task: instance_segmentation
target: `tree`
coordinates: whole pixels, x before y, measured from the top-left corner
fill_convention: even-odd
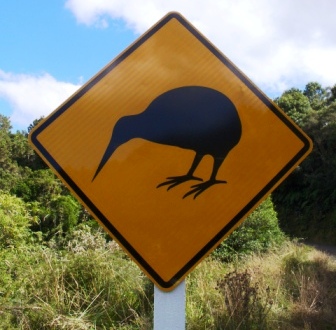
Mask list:
[[[323,240],[332,243],[336,243],[336,170],[336,101],[333,102],[335,89],[329,89],[332,92],[327,92],[328,89],[323,89],[318,83],[308,83],[304,92],[307,98],[312,101],[312,106],[320,110],[310,110],[301,121],[301,125],[304,131],[310,136],[313,141],[314,147],[312,152],[307,158],[279,187],[273,194],[273,198],[279,217],[281,227],[288,233],[297,236],[311,239],[316,241]]]
[[[12,153],[13,147],[12,149],[11,127],[10,120],[6,116],[0,115],[0,189],[7,191],[9,191],[15,183],[17,178],[18,171],[17,164],[13,161],[12,157]]]
[[[12,135],[12,159],[16,162],[18,166],[23,167],[28,167],[34,170],[47,169],[48,167],[38,154],[31,147],[28,142],[28,137],[26,132],[22,131]]]
[[[336,101],[336,84],[332,87],[327,88],[328,92],[328,98],[327,103],[330,104]]]
[[[38,119],[35,119],[28,127],[28,133],[30,133],[32,129],[40,123],[44,118],[43,116]]]
[[[301,124],[303,119],[309,112],[311,108],[310,103],[308,97],[303,94],[299,89],[293,88],[286,91],[278,98],[274,100],[284,112],[286,112],[297,124]]]
[[[0,115],[0,167],[5,170],[10,169],[12,164],[11,157],[11,144],[10,131],[11,127],[10,123],[9,118],[6,117],[2,115]]]
[[[311,108],[316,111],[323,109],[326,105],[328,93],[327,94],[327,89],[322,88],[322,87],[319,83],[315,82],[309,82],[305,87],[303,94],[304,95],[308,98]]]
[[[69,232],[77,225],[80,212],[81,206],[74,197],[70,195],[64,196],[59,195],[50,203],[51,209],[51,216],[52,220],[56,226],[59,225],[61,226],[63,232]]]

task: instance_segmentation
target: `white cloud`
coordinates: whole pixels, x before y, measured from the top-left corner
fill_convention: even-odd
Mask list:
[[[34,120],[47,115],[54,110],[81,86],[69,83],[57,81],[54,77],[46,73],[38,76],[22,74],[7,73],[0,70],[0,98],[5,99],[11,106],[13,111],[10,119],[13,126],[20,129],[26,129]]]
[[[80,23],[102,27],[107,26],[109,19],[121,19],[125,21],[126,25],[136,33],[141,34],[169,11],[178,11],[183,15],[204,34],[226,55],[254,81],[263,89],[271,93],[279,93],[285,89],[295,86],[302,87],[309,81],[317,81],[326,86],[336,84],[336,66],[334,62],[336,55],[336,21],[335,17],[336,7],[336,2],[328,0],[238,0],[234,1],[228,0],[144,0],[140,1],[136,0],[66,0],[66,6],[75,16]]]

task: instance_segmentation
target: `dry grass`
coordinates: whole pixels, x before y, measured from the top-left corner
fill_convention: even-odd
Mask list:
[[[274,329],[293,330],[304,329],[309,330],[336,329],[336,261],[325,254],[314,249],[298,244],[289,242],[276,251],[261,255],[254,255],[235,264],[225,265],[209,259],[202,263],[188,278],[187,312],[188,330],[204,329],[265,329],[270,330]]]
[[[105,241],[98,237],[82,237],[68,247],[69,251],[59,254],[51,249],[32,249],[0,252],[0,328],[27,330],[43,329],[88,330],[99,329],[146,330],[152,328],[153,286],[124,254],[113,245],[105,245]],[[271,329],[293,330],[336,329],[336,261],[325,254],[302,245],[287,243],[277,250],[263,255],[254,255],[233,264],[226,264],[209,258],[202,262],[187,278],[187,330],[247,329],[254,330]]]
[[[285,282],[290,289],[289,292],[293,305],[290,320],[294,327],[300,329],[335,329],[336,325],[336,262],[324,253],[312,249],[303,260],[289,258],[285,262],[286,273]]]
[[[270,296],[272,303],[272,307],[268,315],[268,329],[319,329],[336,329],[336,261],[324,253],[300,244],[292,243],[288,243],[278,251],[262,256],[254,256],[248,260],[244,265],[250,272],[255,283],[259,283],[258,287],[261,295],[265,297]]]

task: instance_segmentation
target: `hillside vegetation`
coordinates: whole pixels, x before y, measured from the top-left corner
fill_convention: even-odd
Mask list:
[[[257,208],[238,229],[231,234],[187,279],[187,329],[333,329],[336,323],[336,307],[335,262],[325,255],[288,239],[293,237],[318,242],[336,243],[336,171],[336,88],[323,88],[316,82],[307,84],[305,90],[291,89],[275,100],[306,132],[314,141],[314,151],[278,189]],[[0,329],[152,329],[153,313],[153,286],[137,267],[105,233],[28,145],[27,135],[38,119],[25,131],[12,133],[10,119],[0,114]]]
[[[313,82],[306,85],[304,91],[293,88],[283,93],[283,95],[275,100],[284,111],[294,119],[313,140],[314,146],[312,153],[306,159],[273,194],[273,198],[277,210],[281,228],[290,235],[318,242],[328,242],[336,245],[336,170],[336,85],[331,88],[322,88],[320,84]]]

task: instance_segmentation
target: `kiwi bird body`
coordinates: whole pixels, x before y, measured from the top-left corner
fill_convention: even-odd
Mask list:
[[[168,189],[188,180],[200,180],[202,179],[193,177],[193,173],[203,156],[210,155],[214,158],[214,165],[212,173],[207,185],[210,186],[216,183],[227,183],[216,179],[217,171],[228,154],[238,143],[241,137],[242,129],[240,119],[237,111],[230,99],[220,92],[210,88],[198,86],[187,86],[170,90],[156,97],[144,111],[136,115],[126,116],[119,119],[114,127],[110,141],[94,175],[93,181],[118,147],[134,138],[141,138],[156,143],[173,146],[195,151],[195,159],[187,175],[170,178],[158,186],[169,185]],[[199,193],[199,186],[193,197],[195,197],[209,187],[203,189],[207,181],[197,185],[204,185]]]

